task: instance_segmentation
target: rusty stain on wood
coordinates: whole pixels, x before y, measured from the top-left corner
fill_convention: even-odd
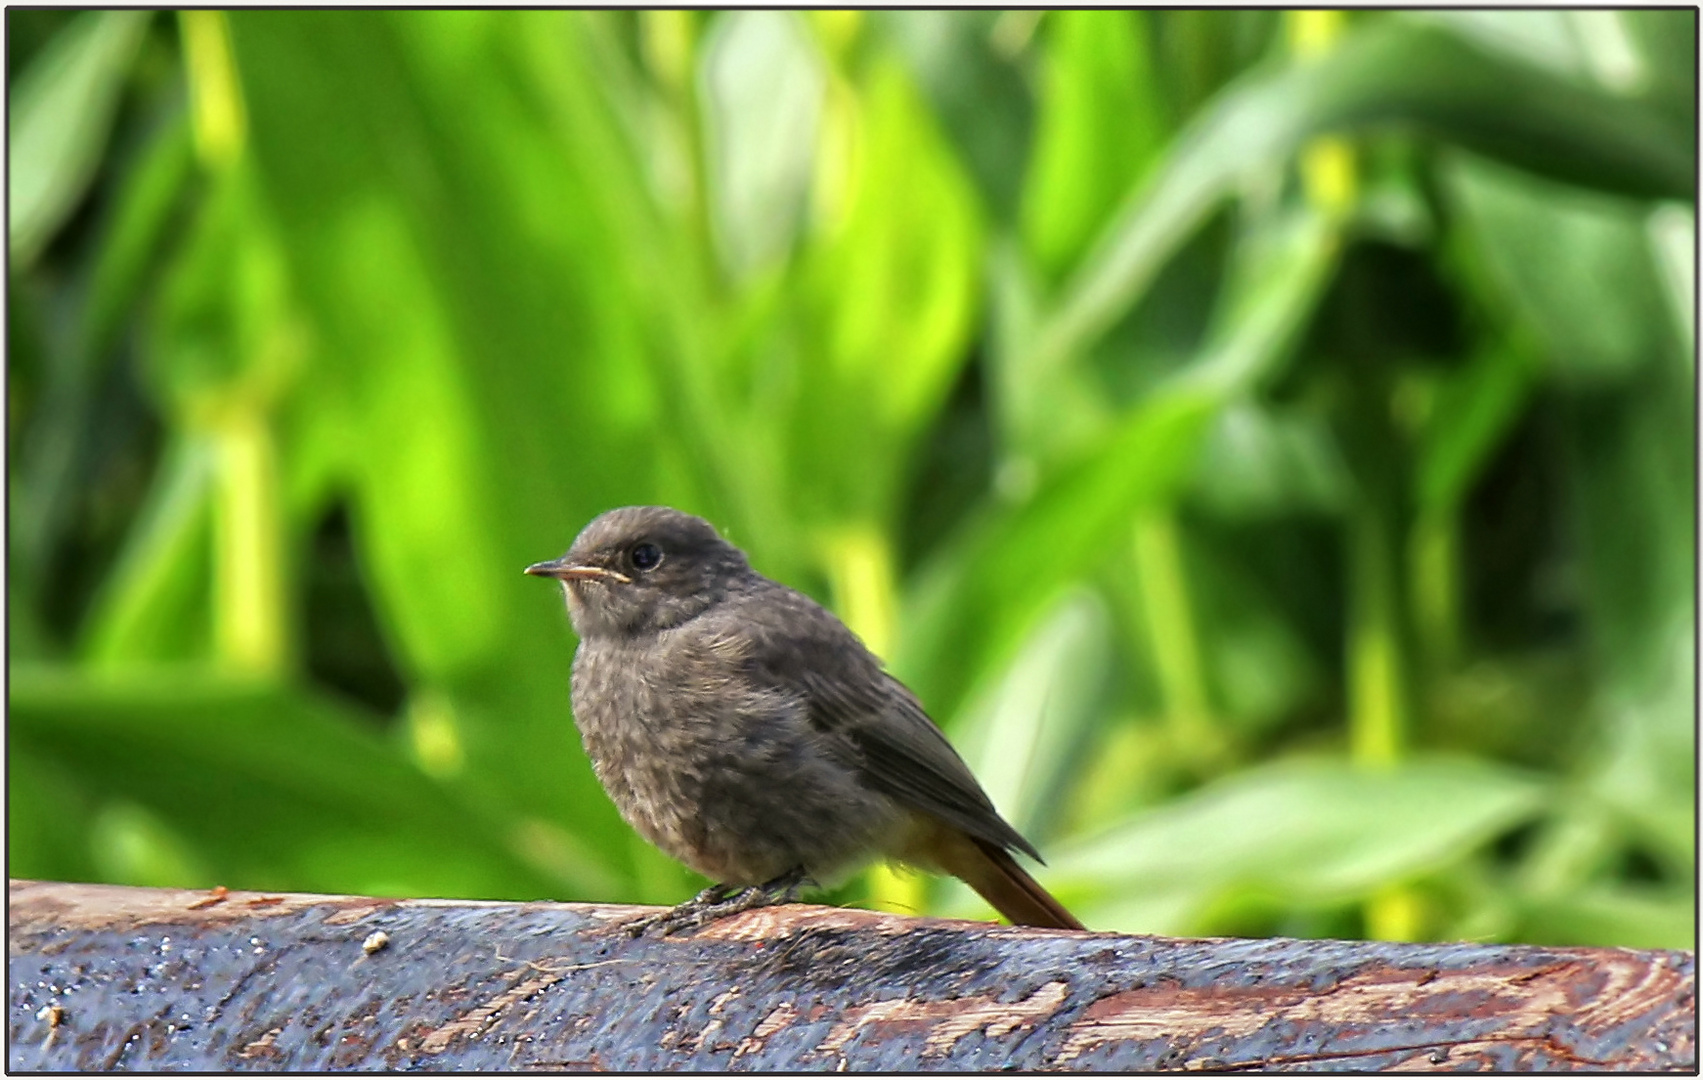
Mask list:
[[[1432,944],[1172,939],[1028,929],[798,905],[754,911],[715,923],[691,938],[629,938],[620,926],[644,910],[611,905],[412,900],[10,882],[9,1066],[15,1070],[164,1069],[569,1069],[580,1070],[1253,1069],[1316,1070],[1617,1069],[1694,1071],[1696,1062],[1695,956],[1681,952]]]
[[[1039,988],[1024,1001],[1003,1003],[990,996],[924,1001],[908,998],[889,999],[850,1009],[816,1050],[837,1055],[850,1040],[868,1028],[876,1028],[887,1034],[904,1030],[922,1031],[927,1036],[921,1053],[924,1058],[942,1056],[949,1052],[961,1038],[979,1029],[995,1039],[1053,1014],[1066,999],[1066,983],[1057,980]]]

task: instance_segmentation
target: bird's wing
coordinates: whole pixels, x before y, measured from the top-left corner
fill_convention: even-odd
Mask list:
[[[1033,846],[999,815],[967,766],[907,688],[884,672],[877,672],[887,691],[881,695],[854,696],[844,693],[844,683],[815,678],[807,679],[813,721],[828,731],[844,735],[857,751],[860,767],[870,784],[901,802],[1002,848],[1015,848],[1041,860]]]
[[[788,598],[781,606],[792,609],[784,638],[757,632],[757,648],[750,658],[766,679],[803,691],[811,722],[874,788],[908,806],[1002,848],[1020,850],[1039,860],[1039,852],[1014,828],[1001,818],[969,769],[907,687],[889,675],[844,625],[809,599],[787,589]]]

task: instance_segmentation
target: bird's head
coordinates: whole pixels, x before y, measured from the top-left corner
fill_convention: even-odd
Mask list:
[[[591,521],[561,558],[528,566],[525,573],[561,580],[575,630],[583,638],[654,633],[684,623],[719,601],[730,588],[752,572],[742,551],[726,541],[703,519],[666,507],[644,506],[613,509]]]

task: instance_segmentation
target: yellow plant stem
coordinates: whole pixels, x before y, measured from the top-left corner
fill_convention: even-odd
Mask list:
[[[639,12],[640,50],[647,68],[659,86],[680,137],[685,160],[678,191],[673,192],[681,201],[677,209],[693,240],[690,256],[703,287],[713,289],[718,278],[715,260],[709,174],[709,161],[696,80],[698,29],[695,13],[684,10],[651,10]]]
[[[1390,768],[1400,759],[1407,720],[1399,605],[1396,596],[1394,545],[1378,510],[1362,506],[1350,524],[1352,586],[1348,665],[1351,758],[1369,768]],[[1301,152],[1297,170],[1309,205],[1332,222],[1344,222],[1353,208],[1358,188],[1353,145],[1340,137],[1324,136],[1311,140]],[[1390,885],[1368,900],[1365,919],[1368,936],[1382,940],[1412,940],[1420,935],[1423,923],[1421,898],[1408,886]],[[1284,29],[1292,52],[1302,63],[1328,53],[1343,33],[1347,17],[1341,10],[1305,10],[1286,13]]]
[[[825,50],[839,62],[844,62],[867,20],[863,11],[856,9],[816,9],[808,12],[808,16]]]
[[[1298,57],[1309,58],[1328,52],[1340,36],[1346,21],[1346,13],[1338,9],[1305,9],[1288,11],[1285,16],[1285,33],[1292,52]]]
[[[1133,524],[1133,550],[1140,586],[1144,618],[1158,676],[1168,725],[1177,747],[1192,757],[1211,757],[1219,748],[1221,737],[1212,718],[1212,711],[1189,594],[1174,508],[1168,506],[1139,511]]]
[[[886,535],[872,523],[862,522],[841,527],[828,533],[821,548],[837,613],[876,656],[888,657],[895,639],[897,612],[895,571],[892,547]],[[918,915],[928,907],[926,878],[879,863],[868,871],[869,903],[878,910]]]
[[[1310,205],[1333,220],[1341,220],[1352,207],[1356,195],[1357,181],[1353,148],[1347,140],[1329,135],[1311,140],[1302,150],[1298,165],[1302,185]],[[1304,10],[1287,12],[1284,24],[1292,54],[1304,62],[1328,53],[1342,34],[1347,19],[1341,10]]]
[[[197,153],[205,165],[216,168],[230,167],[240,156],[245,141],[246,119],[225,13],[214,10],[185,10],[179,16],[191,101],[191,119]]]
[[[1409,546],[1409,574],[1414,586],[1414,617],[1423,650],[1432,670],[1447,670],[1459,655],[1459,518],[1452,508],[1428,510],[1420,515],[1412,530]]]
[[[923,874],[882,862],[871,866],[868,872],[868,906],[874,910],[910,915],[924,914],[929,906],[927,880]]]
[[[215,652],[221,663],[236,670],[267,676],[282,673],[288,661],[278,470],[272,436],[257,407],[238,404],[220,414],[213,432],[216,449],[214,500],[214,557],[215,565],[214,628]]]
[[[206,403],[200,410],[213,447],[213,484],[212,488],[214,583],[213,609],[214,651],[219,663],[231,669],[264,676],[280,675],[288,663],[279,481],[275,447],[260,394],[239,388],[230,390],[223,401]],[[246,138],[246,118],[226,16],[220,11],[192,10],[179,13],[196,151],[205,167],[228,174],[241,158]]]
[[[684,95],[689,92],[693,71],[693,58],[696,47],[692,13],[687,10],[662,10],[638,11],[640,53],[654,78],[672,93]]]
[[[1353,512],[1349,536],[1351,583],[1348,671],[1349,687],[1349,728],[1351,757],[1357,764],[1372,770],[1392,768],[1402,757],[1408,720],[1405,667],[1395,573],[1397,562],[1387,523],[1377,508],[1363,505]],[[1423,935],[1423,913],[1420,897],[1409,886],[1389,885],[1368,900],[1364,919],[1368,936],[1380,940],[1415,940]]]
[[[1348,140],[1334,137],[1320,137],[1311,141],[1301,153],[1300,168],[1303,187],[1314,207],[1334,220],[1342,219],[1353,206],[1357,184],[1354,151]]]
[[[1406,726],[1403,659],[1401,650],[1393,565],[1383,517],[1373,508],[1362,507],[1354,511],[1350,528],[1351,606],[1348,664],[1351,756],[1358,764],[1384,768],[1399,761]]]
[[[1410,941],[1422,939],[1425,921],[1422,896],[1410,886],[1403,883],[1384,887],[1367,901],[1365,916],[1365,933],[1370,940]]]
[[[884,659],[889,657],[894,643],[897,614],[894,558],[890,541],[880,529],[869,523],[856,523],[829,531],[821,547],[836,612],[871,651]]]
[[[409,700],[406,715],[407,731],[414,757],[421,769],[430,775],[442,779],[457,775],[465,766],[465,755],[454,706],[449,697],[434,688],[424,688],[414,693]]]

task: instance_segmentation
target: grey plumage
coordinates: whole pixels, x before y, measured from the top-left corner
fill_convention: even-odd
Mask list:
[[[753,571],[743,554],[701,519],[664,507],[630,507],[607,512],[585,528],[564,558],[528,570],[561,578],[580,644],[573,663],[572,695],[575,719],[597,775],[628,823],[661,849],[714,881],[755,886],[799,868],[824,884],[874,856],[888,855],[932,869],[961,873],[939,850],[942,835],[961,833],[973,842],[953,849],[985,851],[1057,907],[1005,854],[1013,849],[1038,857],[1033,847],[1001,818],[969,770],[916,700],[837,618],[810,599]]]

